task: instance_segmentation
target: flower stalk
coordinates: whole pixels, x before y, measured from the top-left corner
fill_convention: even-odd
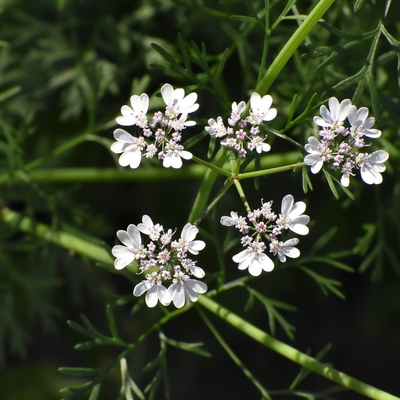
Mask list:
[[[256,341],[295,363],[332,381],[342,386],[375,400],[399,400],[399,398],[365,383],[337,370],[298,350],[293,347],[282,342],[256,327],[216,302],[203,295],[199,297],[197,303],[211,312],[235,328]]]

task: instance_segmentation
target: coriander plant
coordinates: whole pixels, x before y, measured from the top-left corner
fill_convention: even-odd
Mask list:
[[[96,399],[217,398],[399,399],[390,384],[365,372],[379,370],[378,376],[392,375],[399,362],[398,340],[386,332],[397,332],[399,311],[396,300],[400,281],[398,177],[400,32],[392,2],[320,0],[307,3],[294,0],[161,1],[79,3],[39,1],[43,9],[21,0],[22,9],[7,0],[2,6],[0,83],[1,205],[1,279],[0,360],[4,370],[8,364],[27,377],[18,360],[32,357],[32,343],[47,355],[46,339],[37,339],[35,330],[57,336],[55,351],[64,354],[56,359],[64,365],[51,377],[57,389],[35,393],[31,398]],[[339,362],[344,348],[330,342],[335,330],[349,328],[351,344],[357,341],[357,317],[329,309],[337,304],[357,303],[367,329],[391,344],[392,361],[379,365],[379,357],[347,353],[356,361]],[[2,382],[6,398],[26,398],[23,390],[6,374]],[[364,292],[382,284],[385,295],[366,318],[369,300]],[[49,375],[39,357],[34,357],[40,377]],[[73,341],[80,352],[69,352]]]

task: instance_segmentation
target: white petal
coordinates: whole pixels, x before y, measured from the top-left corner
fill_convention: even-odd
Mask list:
[[[187,160],[192,159],[193,155],[193,154],[187,151],[183,150],[184,151],[179,151],[179,156],[182,157],[182,158]]]
[[[149,98],[147,94],[143,92],[140,96],[134,95],[130,98],[131,104],[133,108],[133,110],[137,112],[137,113],[141,112],[146,115],[148,108],[149,102]]]
[[[190,270],[193,275],[198,278],[203,278],[205,275],[205,273],[203,269],[199,267],[194,265],[194,266],[189,267]]]
[[[147,306],[151,308],[155,307],[157,305],[158,299],[157,286],[155,283],[147,292],[145,299]]]
[[[192,290],[197,293],[198,293],[202,294],[206,292],[208,288],[206,283],[203,282],[195,279],[191,279],[186,282],[185,281],[185,286],[189,287]]]
[[[128,166],[128,165],[133,169],[137,168],[140,164],[142,156],[141,157],[141,152],[138,148],[134,150],[130,150],[123,153],[119,158],[119,162],[121,166]]]
[[[274,108],[270,109],[264,114],[264,115],[262,119],[264,121],[270,121],[274,119],[277,115],[277,110]]]
[[[173,101],[174,92],[173,87],[169,84],[164,84],[161,89],[161,94],[164,101],[167,106],[171,105]]]
[[[264,95],[262,99],[261,100],[261,106],[263,111],[264,111],[268,110],[271,106],[273,101],[271,96],[269,95]]]
[[[351,100],[349,99],[345,99],[340,103],[339,110],[337,117],[339,121],[344,121],[344,120],[347,116],[348,110],[351,105]]]
[[[149,235],[150,233],[150,227],[151,229],[154,225],[151,219],[148,215],[144,215],[142,218],[142,223],[139,223],[137,227],[139,231],[140,231],[145,234]]]
[[[142,295],[145,292],[152,286],[151,284],[148,280],[144,280],[135,286],[133,292],[134,296],[138,297]]]
[[[370,155],[368,158],[369,161],[375,163],[379,162],[381,163],[387,161],[388,157],[389,159],[389,155],[386,151],[382,150],[378,150],[370,154]]]
[[[117,142],[119,141],[115,142],[110,146],[111,151],[117,154],[123,153],[125,151],[132,145],[124,142]]]
[[[197,227],[194,225],[190,223],[187,223],[183,228],[182,230],[181,237],[186,243],[188,243],[194,240],[196,236],[199,231]]]
[[[381,174],[372,167],[367,165],[364,165],[361,169],[361,176],[364,181],[368,184],[378,184],[382,183],[383,179]]]
[[[192,254],[197,255],[199,252],[200,251],[204,249],[206,244],[205,243],[204,241],[200,240],[196,240],[194,241],[193,241],[187,245],[188,251]]]
[[[318,173],[322,168],[323,164],[323,160],[321,159],[318,160],[318,161],[311,166],[311,172],[314,174]]]
[[[287,216],[291,210],[293,206],[294,200],[293,196],[289,194],[290,195],[286,195],[282,200],[281,207],[281,213],[285,216]]]
[[[250,100],[251,108],[254,109],[258,109],[260,107],[261,103],[261,98],[259,94],[255,92],[251,95]]]
[[[169,300],[168,302],[168,298],[166,294],[167,293],[167,289],[162,285],[156,285],[157,289],[157,293],[158,299],[164,306],[168,306],[170,302]]]
[[[288,247],[285,252],[286,256],[292,258],[298,258],[300,256],[300,252],[297,248],[293,247]]]
[[[348,187],[350,182],[349,177],[350,177],[349,174],[343,174],[341,178],[341,182],[342,186],[347,187]]]
[[[295,203],[288,214],[287,214],[289,218],[293,220],[295,218],[303,214],[306,208],[306,204],[304,202],[300,201]]]
[[[116,129],[113,133],[114,138],[118,141],[131,144],[134,143],[134,137],[124,130],[122,129]]]
[[[168,306],[171,303],[172,299],[171,294],[164,286],[160,285],[158,285],[158,296],[159,300],[164,306]]]
[[[235,223],[234,219],[228,216],[223,216],[222,218],[221,216],[220,222],[222,225],[227,226],[231,226],[235,225]]]
[[[267,272],[269,272],[273,270],[274,268],[274,264],[272,260],[266,255],[263,253],[259,255],[259,261],[263,270]]]
[[[180,282],[176,284],[172,284],[168,289],[168,291],[171,290],[172,297],[173,303],[175,307],[180,308],[184,306],[185,304],[185,295],[183,286]]]
[[[249,259],[250,259],[250,255],[252,252],[252,250],[250,249],[246,249],[237,254],[232,257],[232,260],[237,263],[242,263],[244,260]],[[243,269],[247,268],[247,266],[244,268]]]
[[[294,232],[301,235],[307,235],[309,232],[309,228],[306,226],[302,224],[293,224],[289,226],[289,229]]]
[[[140,247],[141,243],[141,238],[140,233],[138,229],[134,224],[130,224],[127,229],[128,236],[132,243],[134,248],[137,249]]]
[[[195,103],[197,99],[197,94],[195,93],[191,93],[185,97],[181,102],[179,106],[179,112],[181,113],[185,113],[187,114],[195,111],[199,108],[199,104]]]

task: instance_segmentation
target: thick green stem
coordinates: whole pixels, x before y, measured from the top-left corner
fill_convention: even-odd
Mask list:
[[[112,182],[137,181],[143,181],[147,182],[152,181],[178,180],[185,179],[201,179],[207,169],[200,165],[193,164],[171,172],[165,168],[143,168],[136,170],[126,168],[122,170],[117,168],[68,168],[40,169],[29,172],[17,171],[11,176],[6,174],[0,176],[0,184],[8,182],[17,183],[27,183],[31,182],[51,184],[52,183],[89,183]]]
[[[87,239],[78,237],[74,234],[55,229],[45,224],[39,223],[28,217],[25,217],[18,213],[6,208],[0,209],[0,220],[21,231],[38,237],[44,240],[69,250],[70,252],[79,254],[101,263],[110,267],[110,272],[116,272],[112,266],[114,261],[109,250],[94,240],[90,241]]]
[[[335,1],[336,0],[320,0],[314,9],[313,9],[300,26],[286,43],[272,63],[266,73],[257,86],[255,91],[261,95],[266,94],[270,87],[290,58],[320,19]]]
[[[198,304],[199,304],[217,316],[243,333],[279,354],[309,370],[337,383],[342,386],[375,400],[399,400],[399,398],[360,381],[325,364],[276,339],[214,301],[203,295],[198,297]]]
[[[275,168],[271,168],[263,170],[256,171],[245,173],[240,174],[238,178],[241,180],[244,179],[273,174],[292,170],[303,167],[306,164],[303,162],[299,163],[284,166]]]

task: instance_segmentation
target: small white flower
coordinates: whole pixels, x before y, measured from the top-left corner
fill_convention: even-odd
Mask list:
[[[130,100],[132,108],[126,105],[122,106],[121,110],[122,116],[117,117],[116,120],[119,125],[126,126],[137,125],[144,128],[147,124],[147,120],[146,115],[148,108],[149,102],[149,98],[147,94],[143,93],[139,96],[135,95],[131,96]]]
[[[256,137],[251,138],[251,141],[247,146],[249,150],[253,150],[255,149],[260,155],[262,152],[266,152],[270,151],[271,147],[269,144],[265,143],[264,142],[262,138],[258,136],[254,136]]]
[[[261,242],[254,241],[249,247],[232,257],[233,261],[239,264],[237,268],[244,271],[247,267],[250,274],[254,276],[259,276],[263,270],[270,273],[274,268],[274,263],[268,256],[264,254],[265,248],[265,243]]]
[[[329,99],[329,111],[325,105],[320,106],[320,113],[321,117],[317,116],[313,119],[316,124],[320,126],[325,128],[329,128],[335,131],[341,128],[345,119],[348,115],[348,110],[351,105],[351,101],[348,99],[343,100],[340,104],[337,98],[333,97]]]
[[[164,101],[167,107],[166,115],[171,118],[175,118],[180,114],[188,114],[197,110],[199,106],[196,102],[197,98],[197,94],[193,92],[185,97],[185,93],[184,89],[180,88],[175,89],[169,84],[164,84],[161,89],[161,94]]]
[[[284,243],[275,239],[272,240],[270,244],[270,250],[274,255],[278,255],[279,260],[283,263],[286,261],[286,257],[293,258],[297,258],[300,256],[300,252],[295,246],[299,243],[299,239],[293,238],[284,242]]]
[[[205,242],[201,240],[194,240],[196,236],[199,231],[197,227],[191,223],[187,223],[183,228],[181,234],[181,238],[176,242],[174,244],[177,248],[185,253],[188,251],[192,254],[196,255],[205,248]]]
[[[352,172],[355,165],[354,161],[353,161],[349,159],[343,164],[342,168],[341,172],[342,172],[341,182],[342,186],[347,187],[349,186],[350,182],[350,176],[354,175]]]
[[[117,245],[112,248],[112,253],[116,258],[114,265],[117,270],[121,270],[131,263],[133,260],[138,259],[142,257],[144,253],[139,230],[135,225],[131,224],[127,227],[127,231],[120,230],[116,233],[118,238],[125,246]]]
[[[351,126],[350,130],[353,137],[358,135],[362,136],[366,136],[372,138],[377,138],[381,135],[381,131],[376,129],[371,129],[375,122],[375,119],[372,117],[367,118],[369,111],[367,107],[362,107],[358,110],[353,104],[348,111],[348,120]]]
[[[170,302],[172,301],[176,308],[180,308],[184,306],[186,297],[192,302],[196,302],[198,298],[198,294],[205,293],[208,289],[206,284],[202,282],[195,279],[190,279],[189,276],[180,271],[174,274],[173,283],[168,287],[165,299]]]
[[[239,231],[243,233],[247,233],[249,229],[249,228],[244,217],[239,217],[237,213],[232,211],[230,214],[230,218],[229,216],[225,216],[221,217],[220,222],[222,225],[227,226],[235,226]]]
[[[318,173],[321,169],[324,162],[329,160],[331,157],[331,150],[326,146],[322,143],[319,142],[314,136],[308,138],[308,144],[305,145],[305,149],[309,154],[304,159],[305,164],[311,167],[311,172],[314,174]]]
[[[248,121],[253,124],[258,125],[263,121],[270,121],[274,119],[277,114],[277,110],[274,108],[270,108],[272,104],[272,98],[270,95],[266,95],[261,98],[259,94],[255,92],[250,96],[251,114],[249,118],[248,116]]]
[[[143,233],[149,236],[152,241],[157,241],[160,237],[161,234],[163,230],[163,226],[159,224],[154,225],[152,220],[151,219],[148,215],[143,215],[142,219],[142,223],[139,223],[137,226],[138,230]]]
[[[185,151],[183,146],[177,144],[173,141],[170,141],[165,148],[165,154],[163,162],[163,166],[166,168],[173,167],[171,168],[177,169],[181,168],[182,164],[182,158],[188,160],[193,157],[192,153]]]
[[[167,296],[167,289],[161,284],[161,280],[157,273],[156,272],[147,275],[145,280],[136,285],[133,291],[134,296],[138,297],[147,291],[145,299],[147,306],[151,308],[155,307],[158,301],[165,306],[168,306],[170,303],[169,296]]]
[[[389,158],[389,154],[383,150],[379,150],[369,154],[360,154],[357,158],[356,162],[361,168],[361,176],[364,181],[368,184],[380,184],[383,180],[381,172],[385,171],[386,167],[383,163]]]
[[[240,116],[245,109],[246,107],[246,103],[243,101],[242,101],[238,104],[235,102],[232,103],[231,108],[231,112],[236,115],[238,115]]]
[[[309,216],[305,215],[302,215],[306,208],[306,204],[301,201],[294,203],[294,199],[292,195],[286,195],[282,200],[281,207],[281,211],[280,220],[284,221],[287,225],[289,229],[298,234],[303,235],[308,234],[309,230],[307,226],[310,220]]]
[[[213,118],[208,120],[208,122],[209,126],[205,127],[205,130],[212,136],[220,137],[224,137],[227,133],[226,127],[224,125],[223,121],[221,117],[218,117],[216,122]]]
[[[205,273],[203,269],[197,266],[196,265],[194,261],[188,258],[186,258],[181,260],[182,266],[183,268],[188,269],[189,269],[190,273],[194,275],[195,277],[199,278],[203,278],[205,275]]]
[[[119,159],[119,164],[124,167],[129,165],[133,169],[137,168],[140,164],[142,156],[141,152],[145,146],[145,142],[143,137],[134,137],[124,130],[122,129],[116,129],[114,132],[114,137],[117,141],[112,144],[110,148],[114,153],[118,154],[122,153]]]
[[[189,126],[193,126],[197,124],[196,123],[195,121],[187,121],[188,115],[186,112],[179,117],[179,119],[174,119],[170,121],[169,126],[171,126],[174,130],[179,131],[183,130],[184,129]]]

